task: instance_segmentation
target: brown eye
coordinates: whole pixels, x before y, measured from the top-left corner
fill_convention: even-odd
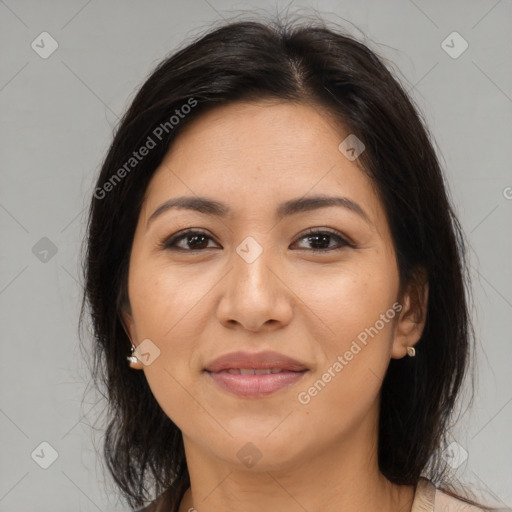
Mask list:
[[[214,247],[208,245],[209,241],[213,241],[213,238],[203,231],[193,230],[189,230],[176,234],[164,240],[160,245],[160,249],[189,252],[200,251]],[[341,249],[346,246],[353,247],[355,246],[344,239],[339,233],[325,230],[312,229],[298,239],[298,241],[306,240],[306,242],[309,246],[311,251],[323,253]],[[308,249],[306,246],[300,249]]]
[[[208,241],[213,239],[207,234],[205,232],[193,230],[187,230],[187,231],[174,235],[168,239],[164,240],[161,245],[162,249],[170,250],[187,251],[191,252],[194,251],[200,251],[208,248]]]
[[[346,241],[340,234],[329,231],[322,231],[317,229],[313,229],[302,236],[299,240],[306,240],[313,252],[329,252],[334,250],[338,250],[346,246],[353,247],[353,245]],[[334,247],[330,244],[334,241]]]

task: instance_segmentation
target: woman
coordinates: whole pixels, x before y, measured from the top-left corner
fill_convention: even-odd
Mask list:
[[[446,429],[468,366],[472,336],[466,294],[469,290],[463,236],[449,200],[439,164],[426,129],[407,95],[373,52],[359,42],[322,24],[237,22],[213,30],[164,60],[144,83],[123,118],[102,167],[91,204],[84,271],[86,287],[82,313],[89,305],[96,342],[95,379],[105,384],[111,415],[103,449],[110,472],[132,508],[145,505],[151,494],[159,497],[143,510],[179,511],[262,510],[353,511],[479,510],[475,502],[453,495],[444,479]]]

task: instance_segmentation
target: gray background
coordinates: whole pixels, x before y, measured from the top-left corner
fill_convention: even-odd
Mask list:
[[[452,196],[471,245],[470,255],[475,297],[474,319],[478,341],[477,395],[471,410],[462,416],[453,436],[455,450],[446,452],[455,467],[454,476],[493,495],[503,506],[512,506],[512,388],[511,384],[512,262],[512,148],[512,4],[510,0],[434,1],[329,1],[281,3],[270,1],[191,0],[184,2],[16,1],[0,1],[1,76],[0,103],[2,111],[0,217],[2,237],[0,279],[1,332],[2,338],[0,412],[0,511],[102,511],[127,510],[116,500],[115,489],[96,452],[101,443],[102,425],[96,418],[102,407],[91,393],[82,400],[89,378],[78,344],[77,323],[81,286],[78,279],[80,242],[85,232],[85,210],[93,189],[93,181],[110,142],[113,126],[152,67],[186,38],[195,36],[214,22],[254,8],[271,12],[288,7],[295,13],[300,6],[316,9],[328,19],[341,24],[347,31],[365,39],[371,47],[394,63],[404,84],[422,110],[436,140],[446,171]],[[58,42],[58,49],[45,60],[30,46],[34,40],[44,52],[51,48],[45,30]],[[448,36],[456,30],[470,46],[455,59],[446,52],[459,52],[464,41]],[[46,470],[39,466],[52,461],[50,448],[39,443],[48,442],[59,455]]]

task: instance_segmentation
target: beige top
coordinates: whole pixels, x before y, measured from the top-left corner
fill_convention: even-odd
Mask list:
[[[469,504],[451,496],[436,488],[431,481],[421,476],[417,485],[411,510],[411,512],[484,512],[484,509]],[[146,507],[141,509],[136,509],[140,512],[156,512],[158,509],[157,503],[161,499],[157,499]]]
[[[483,509],[469,504],[463,501],[453,497],[436,488],[433,483],[424,477],[420,477],[413,502],[411,512],[482,512]]]

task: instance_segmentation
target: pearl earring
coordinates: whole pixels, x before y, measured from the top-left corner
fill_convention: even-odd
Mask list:
[[[414,357],[416,353],[415,348],[411,346],[409,347],[407,347],[407,353],[409,357]]]
[[[130,365],[138,362],[138,358],[134,355],[133,356],[134,349],[135,351],[135,347],[132,343],[131,348],[131,354],[133,355],[127,356],[127,360],[128,360]]]

